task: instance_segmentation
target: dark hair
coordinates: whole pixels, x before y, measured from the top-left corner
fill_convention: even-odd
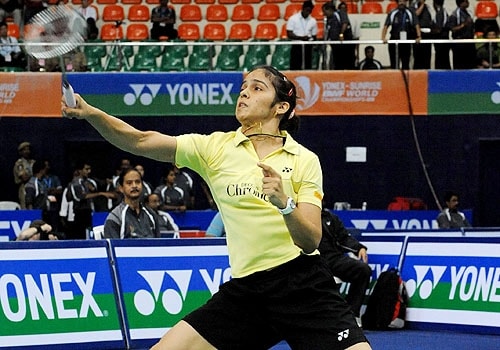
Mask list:
[[[375,49],[373,46],[369,45],[370,46],[366,46],[364,50],[365,54],[366,54],[368,50],[372,50],[374,53]]]
[[[450,191],[446,191],[443,198],[444,198],[445,203],[446,202],[450,201],[453,196],[456,196],[458,198],[459,196],[457,192],[449,190]]]
[[[309,9],[313,9],[314,7],[314,5],[312,1],[308,0],[306,1],[304,1],[302,5],[302,9],[309,8]]]
[[[38,160],[35,160],[32,166],[32,174],[34,175],[38,173],[45,168],[45,162],[37,159]]]
[[[139,171],[132,167],[131,168],[127,168],[121,171],[118,180],[118,182],[122,187],[124,183],[124,178],[128,173],[132,172],[132,171],[137,173],[142,181],[142,177]]]
[[[285,130],[289,132],[294,132],[298,130],[299,122],[299,118],[295,114],[290,118],[291,113],[295,110],[297,99],[297,91],[295,86],[292,81],[288,79],[285,75],[272,66],[263,65],[252,68],[252,71],[259,70],[265,70],[265,75],[271,82],[275,90],[275,100],[273,101],[273,105],[279,102],[285,102],[289,103],[290,107],[283,115],[278,126],[280,130]]]
[[[322,5],[322,7],[323,11],[328,10],[335,10],[335,4],[334,6],[333,2],[327,2]]]

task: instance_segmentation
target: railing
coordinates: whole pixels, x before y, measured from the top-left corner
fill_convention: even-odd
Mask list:
[[[326,56],[331,45],[370,45],[378,47],[385,46],[389,44],[415,44],[417,40],[368,40],[334,41],[316,40],[318,41],[292,41],[288,40],[266,41],[157,41],[120,41],[97,41],[82,43],[80,49],[86,46],[104,46],[108,56],[115,55],[120,55],[122,52],[121,48],[126,47],[138,48],[142,46],[158,46],[164,48],[176,46],[187,46],[188,49],[197,46],[208,46],[212,55],[211,64],[208,70],[215,70],[214,62],[217,52],[224,46],[241,46],[243,47],[268,45],[271,49],[282,45],[286,46],[291,45],[312,45],[317,48],[325,48],[320,51],[323,62],[326,60]],[[420,44],[448,44],[452,45],[468,43],[478,44],[482,44],[488,43],[490,47],[489,64],[491,70],[492,68],[494,56],[492,51],[496,50],[493,45],[500,43],[500,39],[456,39],[451,40],[443,39],[437,39],[433,40],[420,40]],[[59,44],[49,43],[33,43],[28,45],[41,46],[56,46]],[[325,64],[318,64],[317,70],[325,70],[327,69]],[[23,48],[28,44],[19,41],[18,45]],[[5,46],[11,46],[11,44],[0,43],[0,47]],[[121,67],[117,70],[123,70],[128,67]],[[396,46],[396,58],[397,56],[397,50],[398,46]],[[118,48],[118,50],[113,49]]]

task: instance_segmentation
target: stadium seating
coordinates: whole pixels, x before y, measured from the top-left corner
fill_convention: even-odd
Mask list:
[[[106,22],[112,22],[123,21],[125,18],[125,12],[123,6],[122,6],[118,4],[112,4],[104,6],[102,16],[102,20]]]
[[[120,40],[124,38],[123,30],[122,26],[117,26],[113,23],[106,23],[101,26],[100,34],[101,32],[101,39],[105,41],[107,41]]]
[[[236,4],[240,1],[238,0],[219,0],[218,3],[221,4],[228,4],[228,5],[232,4]]]
[[[302,8],[302,4],[292,3],[288,5],[287,5],[285,9],[284,17],[282,17],[286,20],[287,20],[293,15],[296,13],[301,12]]]
[[[134,57],[134,62],[131,68],[131,71],[144,71],[153,72],[158,71],[158,69],[156,61],[156,57],[143,53],[137,53]]]
[[[274,40],[278,38],[278,30],[276,25],[273,21],[268,23],[261,23],[257,24],[255,31],[254,37],[255,39],[264,40]]]
[[[476,5],[476,9],[475,11],[477,18],[482,19],[495,19],[498,15],[498,7],[495,1],[478,1]]]
[[[212,22],[224,22],[228,20],[228,15],[227,8],[225,5],[217,4],[212,4],[214,5],[209,5],[206,10],[206,20]]]
[[[248,40],[252,38],[252,28],[250,24],[248,23],[235,23],[231,25],[230,30],[228,37],[228,39],[241,40]]]
[[[120,2],[123,4],[130,5],[137,4],[141,4],[142,2],[142,0],[121,0]]]
[[[137,50],[139,54],[140,53],[156,57],[158,57],[162,54],[163,50],[163,46],[157,45],[140,45]],[[143,43],[153,43],[158,42],[157,40],[142,40]]]
[[[215,66],[216,70],[227,71],[235,71],[239,69],[240,65],[240,57],[243,52],[242,46],[238,45],[225,45],[221,47],[221,51],[217,57],[216,65]]]
[[[280,70],[289,70],[290,68],[290,59],[291,45],[276,45],[276,47],[271,60],[271,65],[275,67]],[[289,41],[287,40],[282,40],[285,41]]]
[[[378,14],[383,13],[383,9],[382,5],[378,2],[366,2],[362,4],[361,9],[361,13],[366,14]]]
[[[180,39],[187,40],[199,40],[201,36],[200,35],[200,30],[198,24],[194,23],[181,23],[178,27],[178,35]]]
[[[223,24],[217,23],[209,23],[205,25],[203,33],[203,38],[207,40],[211,40],[218,41],[225,40],[226,38],[225,26]]]
[[[97,4],[103,5],[112,4],[117,4],[118,1],[116,0],[96,0]]]
[[[319,21],[323,21],[324,17],[323,11],[321,6],[317,5],[319,6],[314,6],[313,10],[311,14],[312,17]]]
[[[143,4],[135,4],[130,6],[128,10],[127,19],[134,22],[149,21],[150,19],[150,10],[148,6]]]
[[[7,35],[13,37],[17,39],[19,39],[20,35],[20,30],[19,26],[15,23],[11,22],[7,22]]]
[[[195,4],[187,4],[182,6],[180,12],[179,16],[181,21],[186,22],[197,22],[201,21],[202,17],[202,14],[201,7]]]
[[[390,2],[387,4],[386,11],[384,12],[388,13],[392,11],[392,10],[397,8],[398,6],[399,5],[395,2]]]
[[[254,9],[252,5],[246,4],[239,4],[235,6],[234,5],[231,17],[232,22],[239,21],[249,21],[253,19],[254,19]]]
[[[267,3],[260,6],[257,18],[260,21],[274,21],[278,20],[281,16],[280,15],[280,9],[278,5],[276,4],[269,4]]]
[[[127,26],[126,31],[126,39],[133,41],[140,41],[145,40],[149,38],[149,26],[143,23],[132,23]]]

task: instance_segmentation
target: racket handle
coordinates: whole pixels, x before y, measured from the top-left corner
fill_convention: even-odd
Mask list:
[[[70,85],[68,81],[64,80],[62,84],[62,89],[65,100],[67,106],[72,108],[76,107],[76,100],[72,86]]]

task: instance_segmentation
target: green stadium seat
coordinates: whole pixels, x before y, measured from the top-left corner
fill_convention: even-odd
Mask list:
[[[144,71],[153,72],[158,71],[157,63],[156,61],[156,57],[150,54],[144,53],[137,53],[134,57],[134,63],[132,67],[131,68],[132,71]]]
[[[208,54],[202,54],[195,52],[193,52],[189,57],[188,62],[188,66],[189,70],[196,71],[206,71],[211,70],[212,66],[212,57]]]
[[[186,69],[184,61],[184,56],[182,55],[176,54],[176,51],[170,50],[171,51],[167,50],[162,54],[161,58],[159,70],[162,71],[185,71]]]

